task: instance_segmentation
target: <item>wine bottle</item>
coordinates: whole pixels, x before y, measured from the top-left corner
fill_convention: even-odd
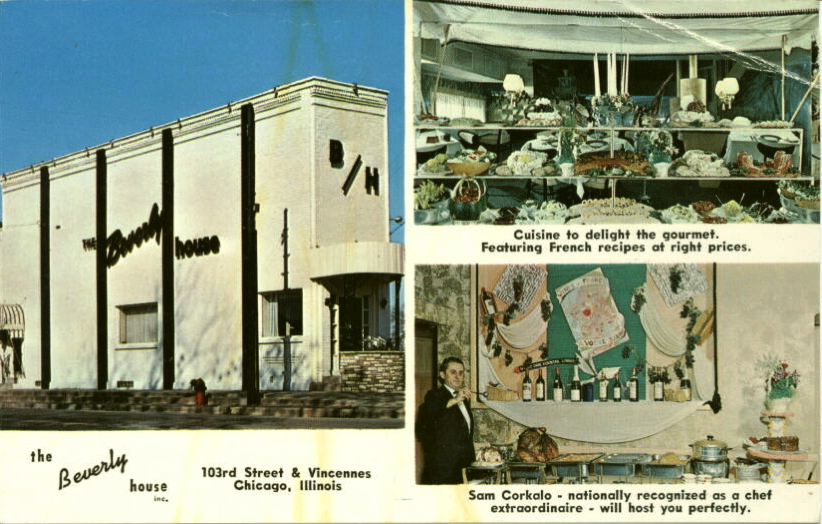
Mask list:
[[[485,288],[481,288],[481,301],[483,305],[486,315],[496,315],[496,308],[494,298]]]
[[[637,376],[637,369],[635,366],[632,371],[632,375],[628,381],[628,385],[629,401],[635,402],[639,400],[639,382]]]
[[[532,382],[530,378],[530,372],[526,371],[524,377],[522,384],[522,400],[525,402],[530,402],[532,399]]]
[[[622,398],[622,386],[619,377],[619,370],[615,375],[615,380],[614,380],[612,397],[614,402],[621,402]]]
[[[608,400],[608,380],[605,375],[604,370],[600,375],[598,386],[598,399],[600,402],[604,402]]]
[[[546,386],[545,381],[543,377],[542,369],[540,368],[538,378],[535,384],[535,401],[546,401]]]
[[[576,364],[574,367],[574,375],[571,383],[570,390],[570,400],[573,402],[581,402],[581,384],[579,378],[578,370],[578,366]]]
[[[555,376],[552,387],[553,391],[553,400],[556,402],[563,402],[563,386],[558,366],[555,371]]]
[[[664,384],[661,378],[662,373],[661,368],[657,368],[657,380],[653,384],[653,391],[654,401],[664,401]]]
[[[690,401],[692,398],[691,380],[688,377],[687,371],[687,367],[683,367],[683,376],[680,382],[680,389],[684,392],[685,396],[684,397],[685,401]]]

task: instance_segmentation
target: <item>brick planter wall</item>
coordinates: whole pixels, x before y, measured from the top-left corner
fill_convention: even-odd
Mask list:
[[[362,352],[341,352],[341,365],[342,391],[378,393],[404,392],[404,352],[398,351],[364,351]]]

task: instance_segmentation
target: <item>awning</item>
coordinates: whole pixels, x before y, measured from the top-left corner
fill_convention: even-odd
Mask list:
[[[309,275],[312,280],[321,284],[333,292],[339,292],[340,285],[347,280],[363,283],[367,281],[374,282],[392,282],[402,278],[404,271],[404,245],[396,243],[380,242],[353,242],[337,244],[311,249],[309,259]]]
[[[621,0],[557,0],[549,2],[536,2],[530,0],[419,0],[414,2],[415,22],[414,35],[446,42],[458,41],[543,51],[579,53],[681,54],[740,53],[781,48],[784,35],[786,51],[794,47],[809,49],[818,29],[818,4],[816,0],[728,0],[721,2],[710,0],[695,0],[685,3],[666,0],[629,1]]]
[[[9,331],[9,338],[24,338],[25,322],[25,318],[22,306],[15,304],[0,304],[0,330]]]
[[[402,276],[404,269],[404,246],[398,243],[378,242],[349,242],[311,249],[309,259],[309,274],[312,281],[328,277],[361,274],[383,275],[393,277]]]

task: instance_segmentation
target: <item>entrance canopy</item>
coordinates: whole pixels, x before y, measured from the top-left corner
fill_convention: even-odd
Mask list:
[[[346,280],[362,282],[387,283],[402,279],[404,268],[404,248],[402,244],[383,242],[352,242],[331,245],[312,249],[309,272],[312,280],[318,282],[331,292],[340,294]]]
[[[414,2],[414,35],[426,39],[436,39],[443,43],[458,41],[539,51],[575,53],[628,53],[632,55],[735,53],[778,49],[784,45],[786,53],[795,47],[810,48],[818,29],[818,4],[816,0],[743,0],[672,2],[668,0],[556,0],[541,2],[530,0],[432,0]]]

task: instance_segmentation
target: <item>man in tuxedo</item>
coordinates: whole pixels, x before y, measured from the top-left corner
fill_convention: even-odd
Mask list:
[[[465,370],[463,362],[457,357],[446,357],[439,367],[439,378],[442,384],[439,388],[428,391],[423,404],[419,407],[415,430],[417,438],[422,444],[424,456],[424,464],[421,483],[426,484],[458,484],[462,482],[462,468],[470,465],[475,459],[475,452],[473,442],[473,419],[470,406],[470,389],[464,388]]]

